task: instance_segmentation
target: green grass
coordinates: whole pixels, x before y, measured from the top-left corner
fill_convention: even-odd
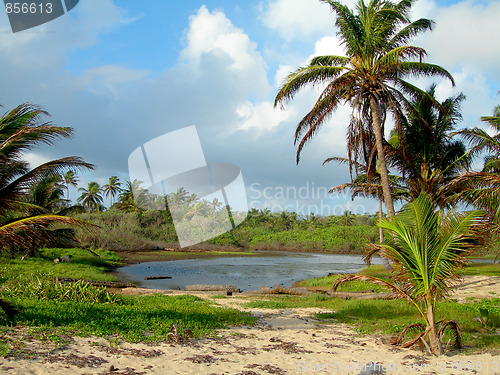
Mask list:
[[[470,264],[463,268],[459,273],[463,275],[477,275],[496,276],[500,276],[500,263],[492,264],[481,264],[473,263],[475,264]]]
[[[0,288],[3,286],[21,285],[32,281],[36,278],[43,280],[57,277],[80,278],[88,280],[111,281],[116,281],[116,276],[106,273],[110,268],[121,264],[120,259],[114,252],[103,250],[93,250],[99,257],[92,255],[89,251],[81,249],[42,249],[39,257],[29,257],[22,261],[20,257],[14,259],[0,258]],[[64,255],[73,255],[72,261],[68,263],[63,262],[55,263],[51,260]]]
[[[111,339],[119,338],[133,342],[152,342],[167,341],[172,338],[171,329],[174,324],[180,336],[193,336],[208,335],[216,329],[232,325],[253,324],[256,320],[251,315],[237,310],[215,306],[213,301],[206,301],[190,295],[178,296],[167,296],[163,295],[131,297],[108,293],[104,288],[94,287],[82,282],[70,284],[56,284],[53,279],[57,276],[106,281],[116,280],[114,276],[106,273],[110,267],[120,264],[120,259],[111,251],[96,250],[98,258],[85,250],[77,249],[44,249],[39,256],[23,260],[17,259],[0,258],[0,298],[13,303],[20,312],[11,322],[0,309],[0,331],[3,325],[9,325],[33,327],[35,332],[44,332],[44,337],[57,339],[61,333],[102,336]],[[0,356],[5,356],[11,348],[15,347],[14,343],[0,340]],[[54,263],[51,259],[64,255],[74,255],[70,263]]]
[[[248,307],[280,309],[302,307],[319,307],[329,311],[317,314],[318,318],[326,322],[337,322],[349,324],[362,333],[372,334],[377,333],[387,335],[394,335],[400,332],[407,325],[423,321],[415,308],[403,301],[391,300],[347,300],[335,299],[325,295],[313,295],[304,297],[296,296],[277,296],[267,300],[260,299],[244,305]],[[490,299],[462,304],[452,301],[444,301],[438,304],[436,315],[437,319],[454,319],[458,321],[461,327],[466,347],[473,350],[481,348],[500,350],[500,335],[496,334],[496,330],[500,328],[500,299]],[[460,271],[465,275],[500,275],[500,264],[471,264]],[[372,289],[377,292],[384,291],[381,287],[365,282],[351,282],[340,287],[339,291],[351,292]],[[324,277],[305,280],[294,284],[298,286],[331,287],[338,275]],[[390,274],[380,265],[375,265],[366,268],[358,273],[387,280]],[[481,316],[480,309],[486,309],[490,317],[488,324],[484,325],[475,318]]]
[[[313,295],[309,296],[279,296],[254,301],[244,304],[245,307],[279,309],[305,307],[319,307],[326,311],[315,314],[317,318],[326,323],[345,323],[351,326],[357,331],[364,334],[380,334],[388,336],[393,336],[399,333],[406,326],[415,323],[423,323],[422,319],[415,308],[400,300],[342,300],[323,295]],[[488,301],[483,301],[467,304],[461,304],[451,301],[444,301],[438,304],[436,315],[437,319],[454,319],[458,321],[463,335],[465,349],[470,351],[487,350],[500,350],[500,335],[496,334],[496,330],[500,328],[500,298]],[[474,318],[480,315],[480,308],[486,308],[490,311],[491,319],[486,327]]]
[[[168,341],[172,325],[176,324],[178,332],[182,335],[188,329],[194,337],[210,334],[213,330],[231,325],[252,324],[256,319],[249,314],[232,309],[214,306],[209,302],[190,295],[174,296],[155,295],[134,297],[120,296],[116,302],[110,303],[95,303],[87,301],[63,301],[32,299],[10,299],[22,311],[11,324],[15,325],[50,328],[81,335],[91,335],[105,337],[118,337],[131,342],[151,342]]]
[[[368,282],[359,281],[355,281],[340,285],[337,291],[342,292],[353,292],[366,291],[383,292],[387,291],[385,288]],[[305,280],[295,283],[294,286],[300,287],[304,287],[308,286],[313,287],[331,287],[335,281],[341,275],[332,275],[323,277]],[[389,277],[389,273],[380,265],[374,265],[361,270],[359,274],[375,277],[387,280]]]

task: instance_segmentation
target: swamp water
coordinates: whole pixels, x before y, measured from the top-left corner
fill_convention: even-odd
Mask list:
[[[156,289],[171,289],[184,290],[186,285],[201,284],[214,284],[233,285],[237,286],[243,291],[257,290],[261,286],[268,286],[281,285],[290,288],[294,282],[306,279],[325,276],[329,273],[355,273],[366,267],[360,255],[323,254],[313,253],[279,252],[271,253],[267,252],[247,257],[239,256],[177,260],[156,262],[148,262],[122,267],[116,270],[122,280],[137,283],[142,287]],[[173,279],[153,280],[144,280],[144,278],[152,276],[171,276]],[[373,259],[372,264],[382,264],[381,259]]]

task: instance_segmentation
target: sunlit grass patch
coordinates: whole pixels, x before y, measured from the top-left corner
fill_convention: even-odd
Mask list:
[[[150,342],[169,341],[169,335],[174,324],[177,328],[177,332],[181,335],[196,337],[210,333],[214,330],[234,325],[253,324],[256,320],[250,314],[227,308],[212,306],[210,302],[190,295],[174,296],[155,295],[134,297],[122,296],[117,301],[110,303],[101,303],[70,301],[62,301],[31,299],[14,299],[13,301],[21,312],[11,324],[23,326],[48,327],[80,335],[91,335],[103,337],[118,337],[131,342]]]
[[[358,292],[363,291],[384,292],[388,290],[378,285],[372,283],[361,281],[354,281],[340,286],[337,291],[342,292]],[[314,278],[301,281],[294,284],[296,286],[307,287],[305,286],[314,287],[331,287],[333,283],[342,275],[332,275],[318,278]],[[359,272],[359,274],[380,278],[385,280],[389,279],[389,272],[385,271],[383,266],[379,265],[372,265],[374,266],[367,267]]]
[[[496,276],[500,276],[500,263],[491,264],[487,263],[477,264],[479,263],[471,263],[459,271],[459,274],[467,276],[468,275],[477,275]]]

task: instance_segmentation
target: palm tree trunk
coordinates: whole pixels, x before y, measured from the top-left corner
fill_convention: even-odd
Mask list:
[[[382,196],[379,195],[379,220],[382,220],[383,218],[382,207],[383,209],[383,203]],[[383,229],[382,227],[379,227],[379,235],[380,243],[383,243],[384,240]]]
[[[395,216],[395,212],[392,197],[389,181],[388,174],[384,152],[383,141],[382,126],[380,116],[379,108],[378,104],[372,95],[370,98],[370,107],[372,114],[373,125],[376,141],[376,145],[381,179],[381,183],[383,191],[384,200],[386,207],[388,216],[391,217]]]
[[[430,328],[429,335],[430,335],[429,339],[430,349],[432,354],[437,355],[442,355],[442,344],[438,337],[436,327],[433,306],[430,300],[427,298],[426,304],[427,310],[426,308],[427,322]]]

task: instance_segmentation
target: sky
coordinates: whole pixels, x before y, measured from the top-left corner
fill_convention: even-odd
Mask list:
[[[132,151],[148,141],[175,130],[195,125],[208,163],[231,163],[240,167],[246,188],[249,207],[294,211],[304,215],[311,211],[321,215],[340,214],[346,209],[356,213],[374,213],[377,209],[377,201],[361,198],[351,201],[349,194],[330,196],[327,192],[331,187],[350,181],[347,168],[333,164],[321,165],[327,157],[346,155],[345,136],[351,110],[347,107],[340,108],[303,151],[300,164],[295,163],[296,148],[293,143],[295,127],[317,98],[318,88],[301,91],[283,110],[272,106],[281,83],[288,73],[307,63],[313,55],[343,54],[329,6],[317,0],[183,0],[81,0],[74,9],[51,22],[13,34],[4,8],[0,10],[0,102],[5,112],[24,102],[40,105],[51,114],[50,120],[58,125],[73,127],[75,136],[70,140],[61,140],[51,147],[39,147],[24,156],[34,166],[54,158],[76,155],[98,166],[94,171],[79,174],[81,188],[92,180],[104,185],[110,176],[116,175],[123,181],[129,178],[127,160]],[[428,53],[426,61],[439,64],[452,73],[456,82],[455,88],[448,81],[423,79],[415,82],[424,89],[436,81],[438,100],[463,92],[467,98],[463,105],[464,127],[482,126],[480,116],[491,115],[494,107],[500,103],[500,21],[500,1],[417,0],[413,8],[412,19],[431,18],[436,22],[435,28],[413,40],[412,44],[424,47]],[[77,190],[70,190],[70,197],[79,196]],[[355,1],[349,0],[345,4],[352,6]]]

